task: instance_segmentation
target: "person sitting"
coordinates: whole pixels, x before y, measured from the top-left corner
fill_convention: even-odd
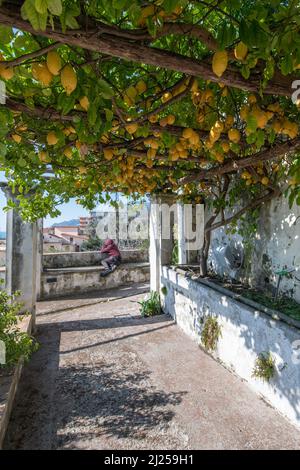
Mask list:
[[[106,239],[100,251],[100,253],[108,255],[102,260],[101,259],[101,264],[104,266],[105,270],[101,275],[101,276],[105,276],[110,273],[114,271],[117,267],[117,266],[121,264],[121,255],[118,247],[116,243],[111,239]]]

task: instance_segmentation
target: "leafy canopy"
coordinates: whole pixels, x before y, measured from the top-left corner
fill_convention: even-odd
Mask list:
[[[231,200],[246,192],[255,199],[278,188],[289,193],[291,203],[295,200],[300,204],[299,112],[296,79],[300,80],[300,3],[292,0],[213,1],[159,0],[146,2],[137,0],[91,0],[84,2],[64,0],[26,0],[22,1],[2,1],[0,8],[0,76],[6,87],[6,103],[0,106],[0,164],[11,184],[19,194],[21,209],[28,219],[55,213],[57,204],[74,197],[87,208],[92,208],[104,191],[120,191],[127,195],[160,192],[179,192],[184,199],[213,200],[220,205],[220,196],[215,200],[216,188],[221,189],[224,175],[234,180]],[[36,192],[28,194],[34,186]]]

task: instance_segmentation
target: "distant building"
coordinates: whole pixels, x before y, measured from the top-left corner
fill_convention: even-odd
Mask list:
[[[80,248],[83,242],[88,240],[88,236],[82,235],[79,232],[80,229],[79,226],[54,226],[43,229],[43,243],[45,252],[54,251],[80,251]]]

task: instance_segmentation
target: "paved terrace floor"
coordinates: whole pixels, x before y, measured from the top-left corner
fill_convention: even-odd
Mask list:
[[[167,315],[146,319],[140,318],[138,301],[143,297],[144,285],[107,292],[103,299],[104,292],[38,304],[38,339],[42,346],[24,370],[5,444],[5,449],[277,449],[300,448],[300,432],[250,390],[248,386],[206,354],[180,330]]]

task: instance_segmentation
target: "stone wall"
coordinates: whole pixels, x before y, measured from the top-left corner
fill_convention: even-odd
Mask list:
[[[283,197],[266,204],[261,210],[256,237],[250,249],[245,246],[245,241],[238,235],[228,235],[225,227],[212,232],[211,248],[209,262],[219,274],[229,276],[238,280],[247,280],[252,285],[272,290],[276,288],[278,277],[275,273],[285,267],[296,269],[287,277],[283,277],[280,286],[280,292],[289,295],[300,303],[300,206],[294,205],[290,210],[287,198]],[[229,244],[242,247],[244,259],[243,267],[239,269],[231,269],[223,255],[225,246]]]
[[[203,281],[198,282],[164,266],[162,274],[162,285],[166,287],[166,293],[163,297],[163,309],[172,316],[187,335],[200,344],[201,333],[205,319],[209,314],[217,318],[222,330],[222,335],[218,342],[214,357],[220,360],[226,366],[248,382],[250,386],[283,414],[300,427],[300,354],[296,347],[300,339],[299,329],[289,325],[281,320],[275,320],[264,312],[264,308],[254,308],[238,300],[227,290],[216,286],[210,287]],[[257,357],[263,351],[269,351],[275,359],[276,373],[269,383],[252,377],[253,368]]]
[[[99,251],[87,251],[85,252],[59,253],[47,253],[43,255],[43,267],[46,269],[64,268],[69,267],[74,267],[95,266],[100,265],[101,255]],[[127,263],[134,262],[144,262],[148,261],[149,256],[147,250],[125,250],[121,252],[123,262]]]
[[[148,263],[122,263],[118,268],[106,277],[99,277],[104,268],[97,266],[93,266],[68,268],[48,269],[42,273],[41,284],[41,299],[45,299],[58,298],[65,295],[71,295],[110,288],[114,288],[120,286],[129,285],[133,283],[141,283],[148,282],[150,278],[150,269]]]

